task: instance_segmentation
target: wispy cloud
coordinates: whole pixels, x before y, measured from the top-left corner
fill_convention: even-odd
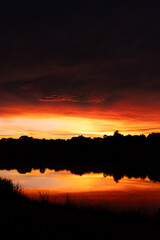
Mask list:
[[[105,102],[105,99],[104,98],[88,97],[87,96],[83,97],[74,96],[68,97],[70,96],[66,97],[55,95],[50,95],[52,96],[48,96],[38,99],[42,102],[64,102],[79,103],[101,103]]]

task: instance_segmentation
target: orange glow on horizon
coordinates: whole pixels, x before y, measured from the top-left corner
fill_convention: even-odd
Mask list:
[[[18,106],[8,108],[7,111],[1,111],[0,120],[0,138],[6,137],[7,138],[11,137],[18,138],[23,135],[31,136],[37,138],[44,138],[48,139],[53,138],[61,138],[68,139],[74,136],[82,135],[92,137],[96,137],[105,135],[113,135],[114,131],[119,130],[123,135],[132,134],[132,135],[139,134],[143,134],[147,135],[153,132],[160,132],[160,113],[159,109],[152,108],[152,111],[145,108],[142,109],[137,107],[131,109],[123,107],[117,107],[117,109],[107,109],[98,107],[81,107],[64,105],[62,106],[54,106],[54,107],[42,105],[42,106]]]

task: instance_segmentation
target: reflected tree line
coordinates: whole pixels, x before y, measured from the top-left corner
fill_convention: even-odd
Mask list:
[[[21,173],[29,172],[33,169],[39,169],[42,174],[46,168],[53,169],[57,171],[65,169],[71,171],[72,173],[81,175],[85,173],[92,172],[98,173],[103,171],[104,176],[111,175],[114,177],[115,181],[117,181],[125,176],[130,177],[139,177],[144,178],[148,176],[152,181],[160,181],[160,175],[159,171],[160,165],[160,133],[152,133],[147,136],[143,135],[129,135],[125,136],[116,131],[113,136],[109,136],[105,135],[101,138],[93,138],[81,136],[71,138],[67,140],[59,139],[54,140],[38,139],[26,136],[22,136],[18,139],[8,138],[9,139],[4,138],[0,140],[0,169],[16,169]]]

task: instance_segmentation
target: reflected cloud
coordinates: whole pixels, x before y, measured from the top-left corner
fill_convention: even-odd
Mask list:
[[[117,184],[112,176],[106,176],[102,173],[88,173],[81,176],[73,174],[69,171],[64,170],[56,172],[57,171],[47,169],[43,174],[38,170],[33,170],[29,173],[21,174],[16,170],[6,171],[8,170],[0,170],[0,177],[10,179],[12,180],[14,184],[19,184],[23,189],[24,194],[31,198],[40,199],[44,194],[51,201],[65,203],[68,195],[71,202],[78,204],[88,204],[102,206],[109,206],[116,210],[123,210],[129,208],[141,207],[156,211],[160,206],[160,183],[151,181],[147,176],[143,181],[141,178],[131,178],[123,177]]]

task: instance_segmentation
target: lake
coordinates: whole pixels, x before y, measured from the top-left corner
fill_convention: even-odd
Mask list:
[[[32,170],[33,171],[22,174],[15,170],[0,170],[0,177],[3,178],[11,179],[14,184],[19,184],[23,190],[23,193],[29,197],[37,199],[46,198],[51,201],[56,202],[60,202],[62,203],[68,201],[78,204],[88,204],[94,206],[109,207],[114,209],[118,211],[132,209],[141,209],[141,211],[156,212],[160,207],[160,183],[151,181],[147,176],[145,179],[137,178],[133,178],[124,177],[117,182],[114,180],[113,176],[107,176],[102,173],[89,173],[81,175],[72,174],[71,172],[66,170],[60,171],[51,170],[47,169],[42,173],[38,170]]]

